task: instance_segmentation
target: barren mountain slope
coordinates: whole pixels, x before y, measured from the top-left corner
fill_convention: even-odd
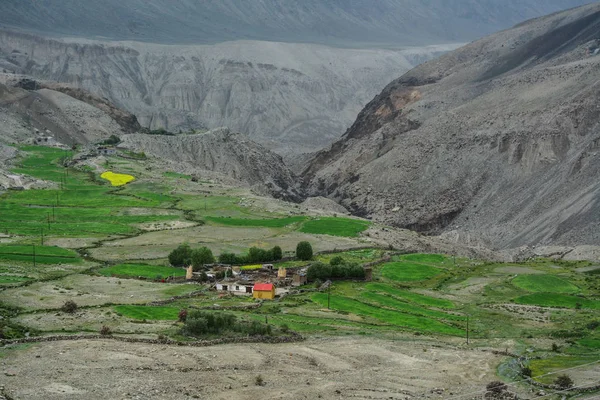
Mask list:
[[[454,45],[409,49],[398,51],[336,49],[318,45],[259,42],[233,42],[210,46],[166,46],[138,43],[67,42],[45,39],[37,36],[0,31],[0,69],[30,75],[37,78],[70,84],[106,98],[137,116],[143,126],[154,128],[162,127],[175,132],[200,127],[214,128],[224,126],[248,135],[280,153],[318,150],[336,140],[352,122],[362,107],[389,82],[389,76],[398,76],[417,64],[458,46]]]
[[[50,34],[168,43],[214,43],[228,40],[251,39],[293,42],[308,42],[332,45],[417,45],[468,41],[510,26],[527,19],[586,3],[586,0],[385,0],[303,0],[299,2],[287,0],[130,0],[65,0],[57,1],[3,0],[0,4],[0,24]]]
[[[187,164],[193,167],[216,172],[245,183],[252,187],[258,193],[271,195],[288,200],[298,200],[299,196],[294,189],[295,177],[285,164],[280,156],[264,148],[243,135],[231,132],[224,128],[210,131],[202,134],[169,136],[136,134],[125,135],[122,139],[120,146],[143,152],[148,155],[179,163]]]
[[[113,119],[113,115],[83,101],[79,100],[64,93],[44,88],[37,90],[26,90],[19,87],[7,86],[0,83],[0,141],[20,143],[31,143],[34,138],[49,138],[66,145],[94,143],[107,138],[112,135],[120,135],[125,133],[122,127]]]
[[[599,87],[600,83],[600,4],[596,4],[535,20],[476,42],[414,69],[392,83],[363,110],[354,124],[339,142],[319,154],[304,174],[305,184],[311,194],[327,196],[336,200],[354,213],[399,226],[431,232],[456,231],[463,240],[482,241],[498,249],[526,244],[598,244],[600,223],[600,183],[597,178],[600,171]]]

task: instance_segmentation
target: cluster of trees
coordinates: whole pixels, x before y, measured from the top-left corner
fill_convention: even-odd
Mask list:
[[[173,267],[186,267],[192,264],[195,271],[202,268],[204,264],[211,264],[216,261],[211,250],[206,247],[201,247],[197,249],[193,249],[187,244],[182,244],[172,251],[168,256],[169,262]],[[239,265],[251,263],[259,263],[279,261],[283,258],[283,252],[280,246],[275,246],[268,250],[253,247],[249,249],[246,255],[235,254],[230,252],[224,252],[219,255],[218,260],[222,264]],[[309,242],[304,241],[297,244],[296,251],[296,257],[301,260],[311,260],[313,256],[313,249]]]
[[[225,264],[237,265],[251,263],[257,263],[277,261],[281,260],[283,256],[282,248],[278,246],[274,246],[271,250],[266,250],[255,247],[250,248],[247,255],[238,255],[228,252],[221,253],[219,256],[219,262]]]
[[[116,145],[120,143],[121,141],[121,140],[118,136],[113,134],[107,139],[99,143],[102,145]]]
[[[272,335],[272,330],[270,325],[261,323],[257,321],[248,322],[238,321],[235,315],[224,313],[200,311],[192,311],[186,314],[185,323],[182,329],[182,334],[190,336],[200,336],[212,334],[221,334],[225,332],[236,333],[240,333],[248,335]]]
[[[307,277],[308,281],[324,280],[331,279],[365,279],[365,272],[363,267],[358,263],[348,262],[338,255],[330,260],[330,264],[327,264],[320,262],[315,263],[310,266],[307,271]]]
[[[170,264],[175,267],[186,267],[191,264],[194,270],[199,270],[206,264],[210,264],[215,262],[215,258],[211,250],[206,247],[201,247],[197,249],[193,249],[187,244],[182,244],[171,252],[168,257]]]

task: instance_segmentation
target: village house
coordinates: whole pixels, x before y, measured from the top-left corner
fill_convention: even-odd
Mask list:
[[[253,288],[253,297],[257,299],[264,299],[273,300],[275,297],[275,288],[274,284],[270,283],[256,283]]]
[[[235,294],[253,294],[253,288],[251,284],[245,284],[237,282],[220,282],[216,284],[216,290],[219,292],[227,292]]]

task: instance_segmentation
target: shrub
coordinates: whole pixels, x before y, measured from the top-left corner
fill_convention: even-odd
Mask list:
[[[335,266],[339,265],[344,264],[345,261],[344,261],[343,257],[339,256],[336,256],[332,258],[329,263],[331,266]]]
[[[205,264],[211,264],[215,262],[215,259],[210,249],[206,247],[202,247],[192,251],[191,257],[192,263],[194,270],[202,269]]]
[[[507,389],[507,385],[500,381],[493,381],[486,385],[487,392],[495,394],[500,394],[506,391]]]
[[[187,266],[191,264],[192,254],[192,250],[189,245],[184,243],[175,249],[168,255],[169,263],[174,267],[183,267]]]
[[[532,377],[532,370],[528,367],[523,367],[521,370],[521,374],[526,377]]]
[[[100,335],[107,336],[108,336],[112,335],[112,331],[111,328],[105,325],[101,327],[100,331]]]
[[[561,389],[568,389],[572,387],[573,385],[573,381],[568,374],[561,374],[554,380],[554,384]]]
[[[269,253],[271,252],[255,247],[253,247],[249,249],[248,256],[248,261],[251,263],[264,262],[271,261],[272,259],[272,254]]]
[[[290,332],[289,331],[290,329],[288,325],[287,324],[283,324],[280,326],[280,330],[284,333]]]
[[[66,313],[72,314],[76,312],[78,308],[78,305],[72,300],[67,300],[63,305],[61,308],[62,311]]]
[[[260,375],[259,375],[255,377],[255,385],[258,386],[263,386],[265,383],[263,377]]]
[[[600,321],[590,321],[586,326],[586,328],[590,330],[594,330],[598,327],[600,326]]]
[[[186,322],[187,317],[188,313],[187,309],[181,309],[179,313],[178,314],[178,320],[181,322]]]
[[[559,352],[559,348],[560,349],[558,345],[556,343],[552,343],[552,344],[551,348],[553,352]]]
[[[306,241],[302,241],[297,244],[296,251],[296,256],[298,259],[306,261],[307,260],[311,260],[313,256],[313,251],[312,247],[310,243]]]
[[[317,279],[321,280],[334,279],[364,279],[365,275],[364,269],[359,263],[342,263],[338,264],[337,261],[334,265],[317,262],[310,266],[307,271],[307,278],[309,281],[313,281]]]

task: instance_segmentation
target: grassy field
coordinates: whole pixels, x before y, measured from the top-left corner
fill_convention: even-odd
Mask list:
[[[456,308],[455,304],[449,300],[441,299],[423,295],[405,290],[399,290],[389,285],[374,283],[369,283],[365,286],[369,291],[374,292],[385,293],[412,303],[424,306],[445,309],[452,309]]]
[[[120,264],[115,266],[99,269],[98,273],[105,276],[130,277],[141,277],[149,279],[162,279],[171,276],[178,277],[186,275],[186,271],[182,268],[178,268],[159,266],[155,266],[143,264]]]
[[[125,305],[114,306],[115,312],[126,317],[142,320],[177,320],[180,309],[175,307],[163,306],[147,306]]]
[[[400,282],[421,281],[430,279],[441,273],[441,269],[429,265],[412,263],[413,262],[402,261],[398,262],[392,262],[384,264],[381,273],[382,276],[391,280]]]
[[[576,293],[580,291],[578,287],[567,281],[558,277],[550,275],[519,275],[512,280],[512,283],[516,286],[531,292],[565,293]]]
[[[16,284],[26,282],[31,280],[31,278],[19,276],[14,276],[0,275],[0,285],[9,284]]]
[[[81,261],[78,255],[74,251],[58,247],[46,246],[4,245],[0,245],[0,259],[13,261],[28,262],[34,263],[34,253],[35,255],[35,263],[46,264],[73,263],[77,263]]]
[[[578,303],[582,309],[600,309],[600,300],[592,300],[575,296],[565,295],[554,293],[536,293],[533,294],[522,296],[515,299],[515,303],[529,305],[534,305],[546,307],[555,307],[578,308]]]
[[[206,220],[217,224],[231,226],[260,227],[264,227],[281,228],[304,221],[307,218],[298,216],[284,218],[266,219],[255,219],[215,217],[208,216]]]
[[[300,232],[312,234],[325,234],[335,236],[352,237],[356,237],[370,226],[370,222],[346,218],[328,217],[322,217],[320,218],[306,221],[300,229]]]
[[[370,305],[354,299],[338,296],[332,296],[330,302],[331,308],[338,311],[352,313],[362,317],[374,319],[379,321],[379,323],[397,326],[402,328],[424,332],[461,336],[464,335],[463,330],[456,327],[448,325],[432,318],[423,317],[380,308],[380,307]],[[320,293],[312,296],[312,300],[323,307],[327,307],[327,294]]]

